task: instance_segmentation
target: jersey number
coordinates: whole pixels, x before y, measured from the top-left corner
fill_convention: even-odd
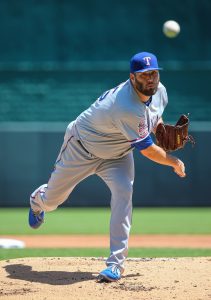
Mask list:
[[[119,85],[118,86],[109,90],[108,90],[101,95],[98,99],[100,101],[104,100],[109,93],[112,92],[112,94],[118,89]]]

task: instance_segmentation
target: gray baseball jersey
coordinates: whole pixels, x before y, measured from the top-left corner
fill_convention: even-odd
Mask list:
[[[66,131],[63,144],[53,171],[47,185],[45,184],[41,186],[33,192],[30,198],[30,202],[31,206],[34,211],[50,211],[55,209],[64,202],[78,183],[89,176],[95,174],[104,180],[111,192],[110,246],[110,254],[106,262],[107,265],[117,264],[123,271],[124,267],[124,261],[128,254],[128,241],[132,217],[132,199],[134,176],[134,165],[132,149],[140,143],[144,143],[147,139],[160,118],[167,103],[167,96],[166,91],[163,85],[159,84],[157,93],[152,97],[148,106],[140,101],[129,79],[128,80],[115,88],[108,91],[100,97],[74,121],[70,123]]]
[[[75,128],[77,136],[82,142],[85,148],[91,153],[97,157],[105,159],[115,158],[119,158],[125,155],[133,149],[134,144],[146,138],[156,126],[157,122],[161,116],[168,101],[166,89],[160,82],[156,94],[152,96],[152,100],[149,106],[148,106],[141,102],[129,79],[127,81],[112,89],[107,91],[92,104],[89,108],[79,115],[75,122]]]

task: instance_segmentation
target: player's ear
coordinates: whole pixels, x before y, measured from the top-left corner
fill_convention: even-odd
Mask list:
[[[130,73],[130,79],[134,84],[135,77],[134,73]]]

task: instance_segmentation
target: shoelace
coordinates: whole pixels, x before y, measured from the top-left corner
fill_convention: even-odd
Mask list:
[[[35,217],[39,216],[41,212],[36,212],[32,210],[32,212]]]
[[[117,267],[119,266],[114,265],[113,264],[110,268],[112,272],[118,275],[120,275],[120,273],[121,273],[119,268]]]
[[[41,212],[36,212],[32,211],[34,216],[38,219],[39,222],[43,222],[42,216],[41,218],[40,216]]]
[[[39,221],[40,222],[44,222],[42,218],[41,217],[40,218],[38,214],[37,218]]]

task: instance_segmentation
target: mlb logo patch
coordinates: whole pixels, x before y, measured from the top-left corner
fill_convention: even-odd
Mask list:
[[[139,123],[138,126],[138,133],[140,138],[144,139],[148,134],[148,126],[146,122],[145,118],[141,118]]]

